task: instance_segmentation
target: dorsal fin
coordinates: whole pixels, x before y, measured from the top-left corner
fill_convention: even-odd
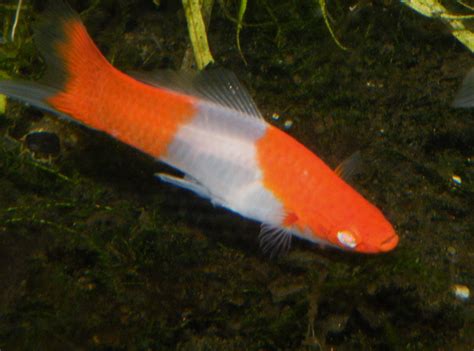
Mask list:
[[[151,72],[131,72],[130,75],[140,81],[150,85],[175,91],[194,96],[213,103],[218,104],[254,117],[263,119],[254,101],[245,88],[239,81],[235,74],[227,70],[220,68],[200,72],[163,70]]]

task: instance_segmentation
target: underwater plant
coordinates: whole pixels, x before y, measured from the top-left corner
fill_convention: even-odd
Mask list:
[[[456,2],[471,13],[463,14],[455,14],[446,7],[438,0],[402,0],[401,2],[424,16],[431,18],[436,18],[440,19],[448,25],[451,31],[452,35],[472,52],[474,52],[474,33],[464,25],[464,20],[470,20],[474,19],[474,8],[460,1]]]

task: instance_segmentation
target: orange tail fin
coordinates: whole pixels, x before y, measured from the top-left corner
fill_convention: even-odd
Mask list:
[[[89,36],[77,13],[61,0],[49,1],[47,8],[34,27],[34,40],[39,50],[46,61],[47,69],[45,76],[38,82],[30,82],[22,80],[14,80],[0,81],[0,92],[69,118],[93,128],[101,129],[97,122],[90,124],[88,118],[92,109],[96,107],[97,93],[100,89],[101,80],[115,70],[102,55]]]
[[[47,102],[55,109],[93,128],[102,129],[99,119],[90,120],[100,103],[101,84],[105,84],[116,71],[108,62],[94,44],[77,13],[62,1],[51,2],[43,20],[39,22],[35,31],[35,40],[48,65],[48,70],[44,79],[45,84],[58,89],[58,93],[47,98]]]
[[[110,134],[119,140],[155,157],[159,158],[163,156],[180,126],[195,115],[195,98],[143,83],[122,73],[109,64],[90,38],[78,15],[61,0],[51,0],[48,8],[35,27],[35,42],[45,59],[48,69],[43,79],[38,82],[30,82],[19,80],[0,81],[0,93],[13,97],[53,112],[89,127]]]

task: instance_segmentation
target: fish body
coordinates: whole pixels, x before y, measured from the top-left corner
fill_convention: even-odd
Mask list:
[[[43,81],[0,80],[0,92],[107,134],[146,153],[184,173],[183,178],[167,174],[157,175],[161,180],[192,191],[218,205],[231,210],[245,217],[262,223],[261,242],[264,249],[274,252],[288,246],[291,235],[342,249],[366,253],[376,253],[390,251],[398,244],[398,237],[393,228],[381,212],[344,181],[317,156],[291,136],[269,124],[263,119],[253,101],[234,75],[224,70],[205,72],[197,74],[162,72],[153,76],[138,74],[132,77],[117,70],[104,58],[90,38],[78,15],[61,1],[55,1],[35,28],[35,40],[48,65],[48,70]]]

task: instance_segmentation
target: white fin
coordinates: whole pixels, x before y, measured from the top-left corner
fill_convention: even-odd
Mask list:
[[[259,119],[263,119],[254,101],[245,88],[239,81],[235,74],[225,69],[213,69],[200,72],[163,70],[151,72],[131,72],[130,75],[141,82],[154,86],[179,92],[200,98],[206,101],[221,105],[233,110],[241,112]]]
[[[474,107],[474,68],[472,68],[466,76],[459,91],[458,92],[453,102],[452,106],[458,108],[465,108]]]
[[[267,224],[262,224],[260,234],[259,233],[260,246],[262,250],[265,254],[269,253],[271,257],[282,254],[286,254],[289,250],[291,246],[292,235],[289,231],[284,228]]]
[[[155,177],[159,178],[162,181],[173,185],[193,192],[199,196],[206,199],[210,200],[213,205],[217,206],[221,206],[225,207],[225,203],[221,200],[212,195],[210,191],[196,180],[186,175],[182,178],[163,173],[156,173]]]
[[[207,199],[211,199],[211,195],[207,189],[196,181],[191,178],[187,177],[182,178],[163,173],[155,173],[155,177],[159,178],[160,180],[171,184],[175,186],[183,188],[191,191],[202,197]]]

